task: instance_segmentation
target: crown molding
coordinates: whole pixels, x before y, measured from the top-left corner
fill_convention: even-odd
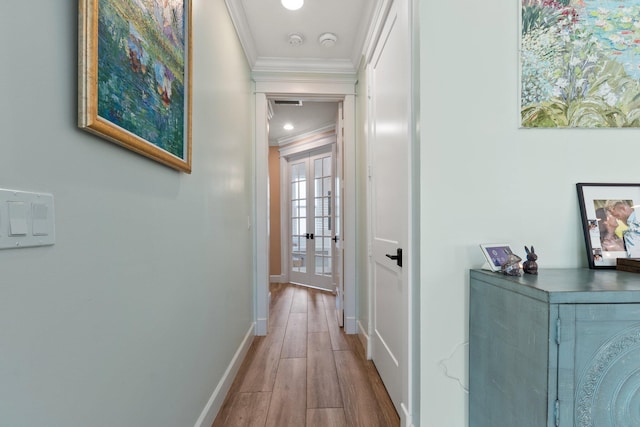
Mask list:
[[[372,56],[376,46],[390,10],[393,0],[377,0],[377,1],[368,25],[366,38],[362,46],[362,59],[368,64]]]
[[[349,60],[335,59],[324,59],[292,58],[258,57],[255,62],[252,69],[254,73],[266,73],[270,72],[283,73],[312,73],[335,74],[355,74],[357,70],[353,62]]]
[[[354,46],[351,59],[355,69],[359,69],[363,58],[363,52],[369,40],[371,31],[374,21],[374,17],[377,17],[381,8],[383,7],[383,3],[388,0],[367,1],[368,8],[363,11],[361,24],[354,41]]]
[[[246,17],[246,13],[241,1],[225,0],[225,3],[233,24],[236,30],[236,33],[239,39],[250,67],[253,68],[257,59],[257,51]]]
[[[274,141],[269,141],[269,146],[278,146],[282,148],[294,143],[304,141],[314,140],[319,137],[325,137],[330,136],[335,134],[336,124],[334,123],[329,123],[316,129],[295,135],[279,138]]]

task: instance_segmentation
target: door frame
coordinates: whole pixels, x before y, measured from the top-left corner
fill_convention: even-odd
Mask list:
[[[321,100],[342,102],[344,110],[344,144],[343,157],[345,174],[344,179],[343,207],[344,251],[344,329],[347,334],[357,334],[356,305],[356,176],[355,111],[356,77],[328,76],[324,78],[309,78],[298,80],[286,77],[280,78],[272,76],[259,77],[254,76],[255,84],[254,104],[255,108],[255,155],[254,159],[255,179],[255,193],[254,232],[255,250],[254,317],[256,325],[255,332],[259,337],[268,333],[269,285],[269,227],[268,148],[268,99],[276,96],[293,97],[317,101]]]

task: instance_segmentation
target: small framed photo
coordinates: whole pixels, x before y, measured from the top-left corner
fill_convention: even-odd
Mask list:
[[[614,269],[618,258],[640,258],[640,211],[635,210],[640,206],[640,184],[619,184],[577,183],[577,189],[587,256],[589,267],[593,269],[607,268]]]
[[[500,271],[502,265],[506,262],[509,255],[514,253],[510,247],[510,245],[502,243],[495,243],[493,244],[481,244],[480,246],[483,253],[492,272],[493,271]]]

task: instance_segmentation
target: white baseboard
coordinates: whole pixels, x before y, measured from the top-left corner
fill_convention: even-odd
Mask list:
[[[413,425],[412,418],[407,409],[404,403],[401,403],[401,412],[400,416],[401,420],[401,427],[414,427]]]
[[[285,276],[283,275],[271,275],[270,278],[270,283],[288,283]]]
[[[259,318],[261,319],[257,319],[256,324],[255,335],[258,336],[265,336],[267,335],[267,331],[268,319],[264,318]]]
[[[345,317],[344,320],[344,327],[345,333],[350,334],[356,334],[358,330],[357,325],[357,319],[354,317]]]
[[[251,324],[248,331],[225,372],[195,424],[195,427],[210,427],[213,423],[217,414],[220,409],[238,371],[253,341],[255,324]]]
[[[365,351],[365,352],[367,359],[371,359],[371,356],[369,346],[369,336],[367,332],[367,330],[364,326],[360,321],[357,322],[358,328],[358,337]]]

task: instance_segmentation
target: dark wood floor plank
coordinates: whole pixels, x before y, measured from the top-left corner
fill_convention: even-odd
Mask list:
[[[359,427],[399,427],[399,419],[373,363],[367,360],[362,344],[356,335],[346,335],[333,320],[335,302],[330,293],[289,284],[272,284],[269,333],[267,337],[255,337],[214,424],[215,427],[233,427],[240,426],[263,427],[267,426],[324,427],[340,426]],[[297,294],[306,295],[306,323],[303,312],[297,313],[303,306]],[[307,357],[284,357],[302,354],[300,348],[305,348]],[[337,407],[333,408],[312,408],[324,405]],[[306,325],[306,338],[301,338]]]
[[[343,402],[339,384],[332,350],[316,350],[308,352],[307,363],[307,408],[335,408],[343,406]]]
[[[335,351],[334,354],[339,381],[344,403],[345,416],[349,426],[360,427],[390,427],[399,426],[399,420],[390,424],[388,418],[382,414],[382,409],[378,403],[376,395],[371,388],[371,384],[367,375],[368,371],[363,365],[360,358],[352,351]]]
[[[308,334],[308,351],[313,351],[332,350],[332,347],[329,332],[313,332]]]
[[[307,357],[307,313],[290,313],[286,328],[286,330],[280,358],[303,358]]]
[[[271,399],[266,423],[266,427],[300,427],[306,424],[306,358],[292,358],[290,359],[281,359]]]
[[[373,362],[366,358],[366,350],[358,335],[344,335],[345,339],[348,344],[350,349],[355,355],[359,364],[365,371],[375,398],[380,407],[380,413],[385,420],[386,425],[392,426],[399,425],[400,421],[398,415],[386,389]]]
[[[307,414],[307,422],[306,427],[348,427],[345,417],[344,410],[341,408],[317,408],[315,409],[308,409]]]
[[[326,317],[328,324],[328,329],[330,334],[332,347],[333,350],[346,350],[350,348],[350,345],[347,339],[343,329],[338,326],[336,311],[335,309],[326,309]]]
[[[225,403],[219,414],[216,418],[212,427],[264,427],[271,397],[271,392],[257,392],[255,393],[236,393],[231,396],[228,402]]]
[[[287,322],[295,290],[294,288],[285,284],[271,284],[270,288],[271,296],[269,319],[269,327],[274,327],[285,326]]]
[[[308,306],[307,310],[308,314],[308,332],[323,332],[328,331],[328,327],[325,310],[324,300],[322,296],[322,292],[311,288],[308,292]]]
[[[272,391],[277,371],[285,331],[285,327],[271,327],[269,334],[265,337],[256,337],[249,351],[245,360],[247,364],[246,370],[240,378],[241,382],[238,391],[245,392]]]

